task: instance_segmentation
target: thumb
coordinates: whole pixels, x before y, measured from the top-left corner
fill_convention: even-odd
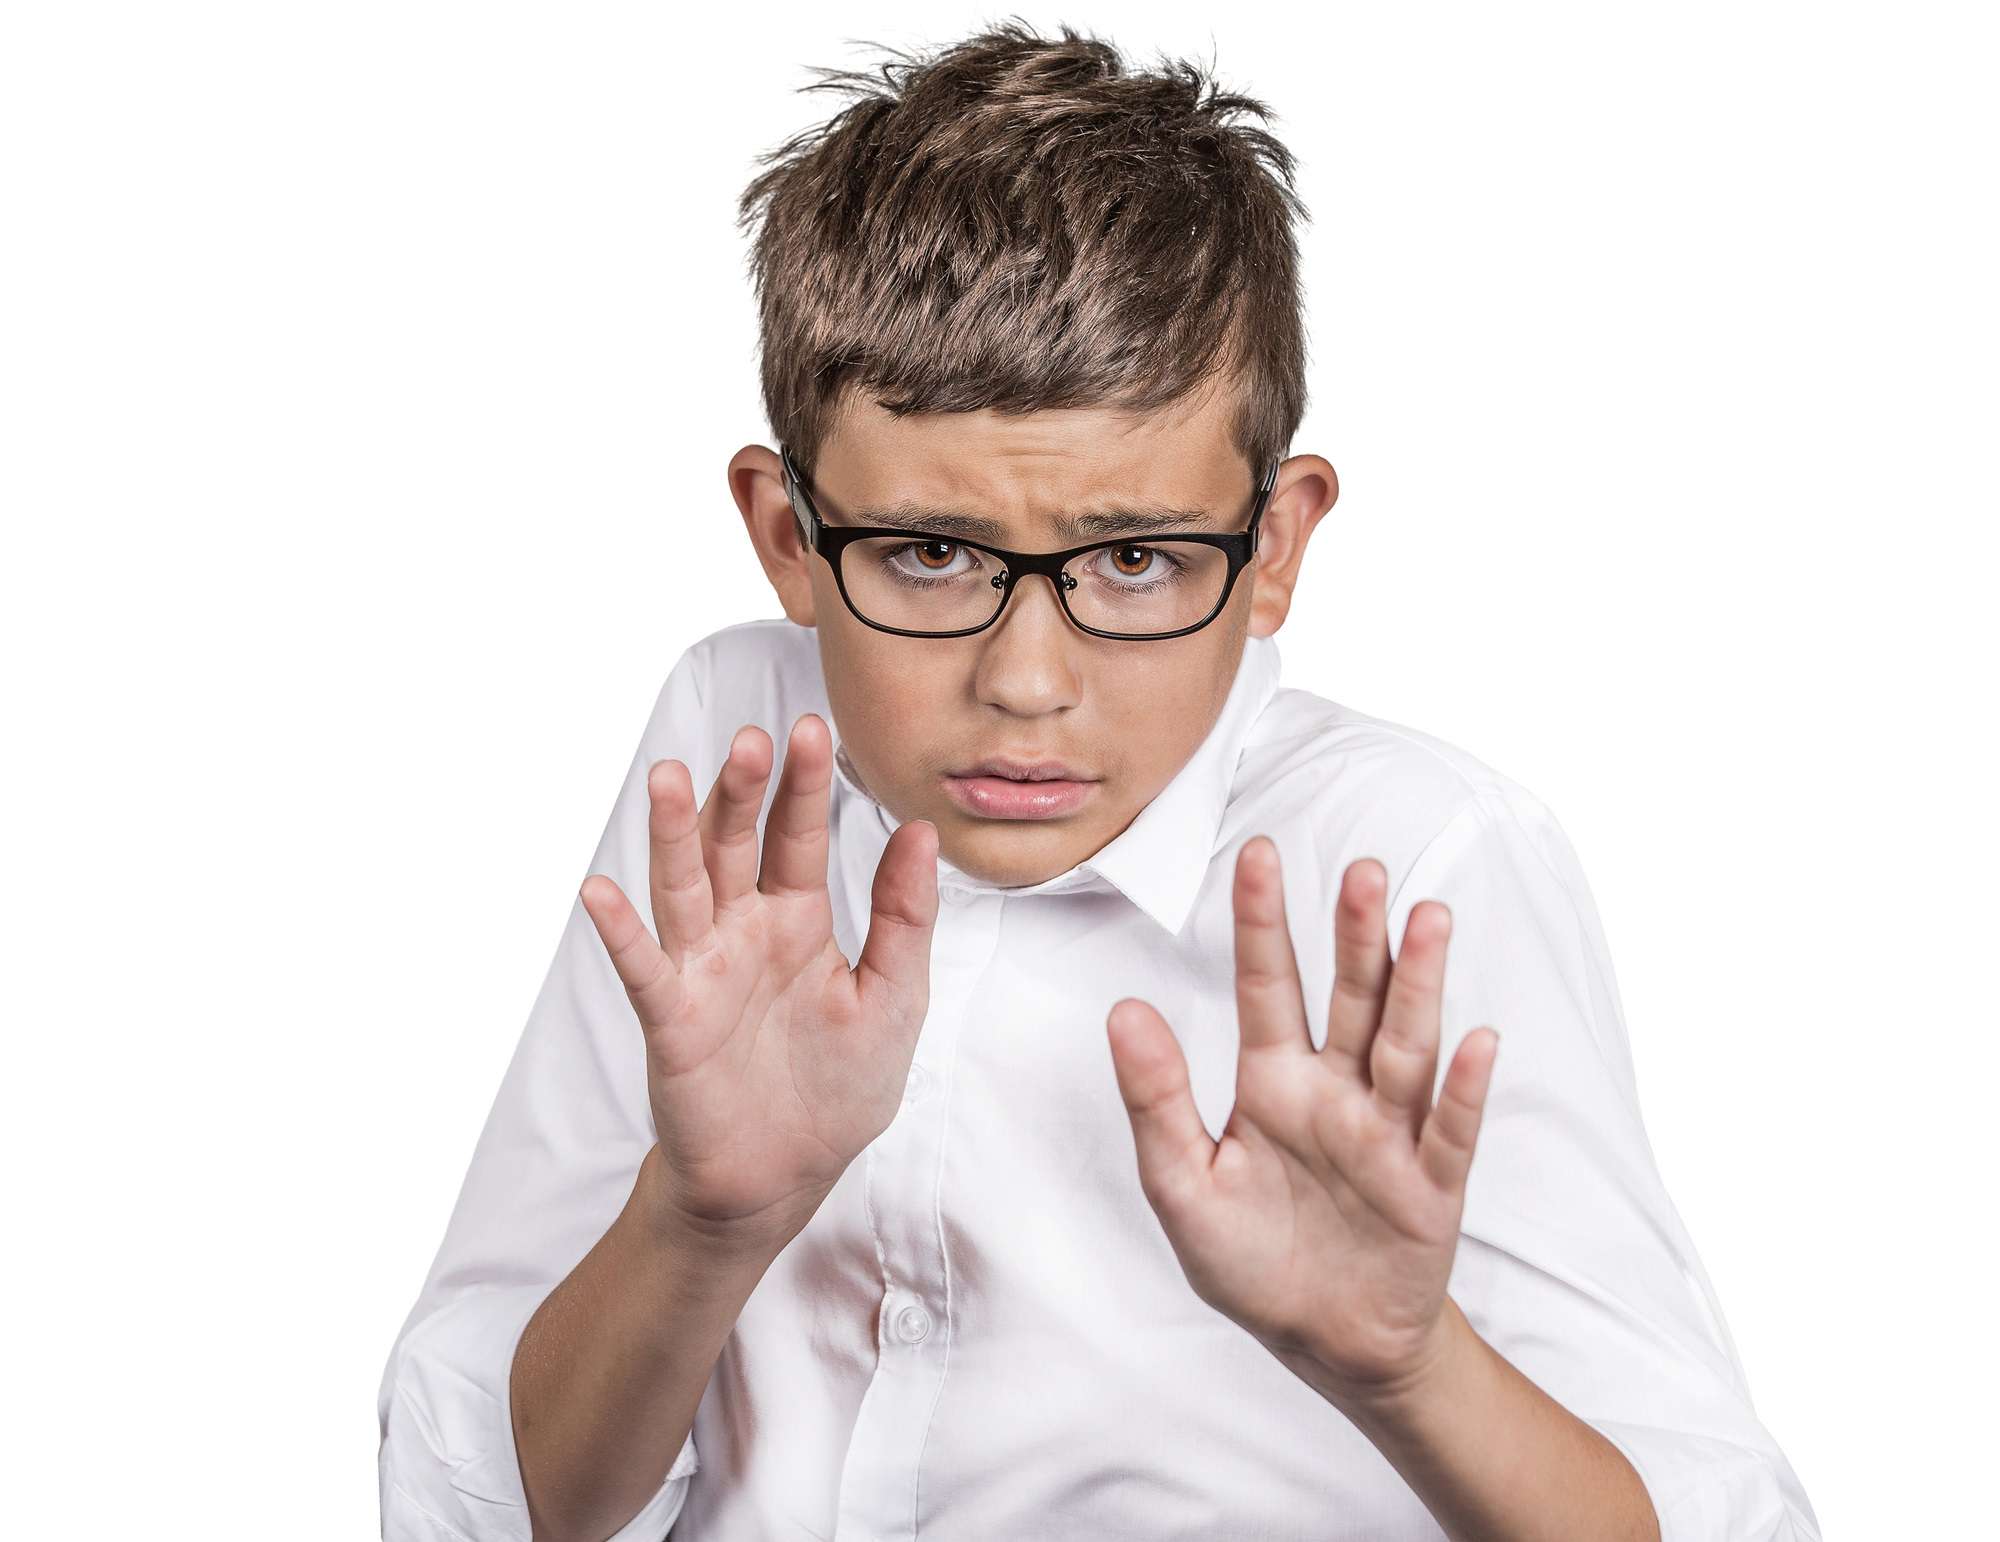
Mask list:
[[[1168,1024],[1150,1004],[1136,998],[1124,998],[1113,1005],[1107,1023],[1115,1077],[1133,1128],[1141,1186],[1156,1211],[1197,1194],[1206,1181],[1217,1147],[1203,1124],[1193,1100],[1185,1058]]]

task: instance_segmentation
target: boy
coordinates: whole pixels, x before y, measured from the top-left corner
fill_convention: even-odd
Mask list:
[[[1643,1129],[1615,980],[1588,888],[1556,820],[1522,787],[1449,744],[1278,683],[1277,643],[1311,533],[1338,495],[1326,460],[1283,453],[1305,403],[1289,154],[1183,66],[1134,76],[1102,42],[1005,26],[905,67],[752,183],[766,402],[781,448],[739,451],[729,484],[785,618],[731,625],[691,646],[669,674],[381,1388],[385,1538],[1091,1538],[1817,1538],[1807,1497],[1754,1411],[1711,1284],[1661,1182]]]

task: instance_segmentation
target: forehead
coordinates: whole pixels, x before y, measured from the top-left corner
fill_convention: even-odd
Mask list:
[[[1255,496],[1254,477],[1228,436],[1226,419],[1212,405],[1142,416],[1099,408],[1004,414],[988,412],[891,415],[872,405],[846,413],[822,446],[811,489],[823,516],[833,523],[922,529],[1005,546],[1072,544],[1102,536],[1184,530],[1229,530],[1241,525]]]

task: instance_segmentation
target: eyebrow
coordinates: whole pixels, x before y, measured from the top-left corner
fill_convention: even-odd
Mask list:
[[[854,526],[876,526],[944,534],[1001,546],[1011,536],[1007,526],[994,519],[906,501],[889,506],[853,511]],[[1057,516],[1050,524],[1058,537],[1086,539],[1098,535],[1142,534],[1194,528],[1210,523],[1214,516],[1207,511],[1149,504],[1139,508]]]

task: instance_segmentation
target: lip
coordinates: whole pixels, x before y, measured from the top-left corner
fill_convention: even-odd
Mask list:
[[[948,774],[957,777],[996,777],[1019,781],[1069,781],[1086,783],[1096,780],[1078,768],[1054,759],[1032,760],[1002,755],[989,757],[974,765]]]
[[[990,818],[1028,820],[1059,818],[1077,811],[1092,794],[1097,782],[1057,778],[1016,780],[998,776],[946,774],[943,779],[947,793],[968,812]]]

